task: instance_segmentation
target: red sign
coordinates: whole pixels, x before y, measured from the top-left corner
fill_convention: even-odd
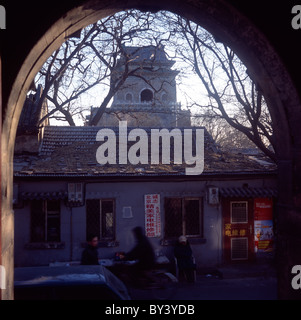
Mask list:
[[[254,210],[254,219],[257,220],[272,220],[273,218],[273,204],[272,200],[263,198],[261,199],[259,198],[254,200],[255,209]]]
[[[148,194],[146,195],[145,196],[145,228],[146,236],[149,237],[159,237],[161,234],[161,226],[160,205],[160,195],[158,194]]]

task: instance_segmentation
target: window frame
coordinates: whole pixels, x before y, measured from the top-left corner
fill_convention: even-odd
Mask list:
[[[169,99],[169,97],[168,93],[164,91],[161,96],[161,102],[163,103],[167,103]]]
[[[167,232],[166,202],[167,199],[180,199],[181,203],[181,233],[191,239],[199,238],[203,238],[204,236],[204,221],[203,223],[204,215],[204,198],[201,196],[185,196],[181,197],[177,196],[173,196],[171,197],[165,197],[164,200],[164,237],[166,240],[170,240],[177,239],[177,237],[181,235],[176,236],[172,236],[166,235]],[[185,208],[185,201],[187,200],[198,200],[199,204],[198,209],[199,229],[199,233],[197,234],[187,234],[187,226],[186,219],[187,221],[187,216]]]
[[[116,239],[116,199],[114,198],[98,198],[96,199],[86,199],[86,236],[90,233],[88,223],[87,206],[87,202],[90,201],[97,201],[99,206],[99,211],[96,215],[98,220],[99,230],[97,231],[97,235],[99,239],[100,242],[106,242],[115,241]],[[103,223],[102,202],[104,202],[105,201],[111,201],[113,210],[112,214],[113,224],[113,236],[111,237],[103,237],[103,231],[105,226]]]
[[[247,224],[249,223],[249,219],[248,214],[249,214],[248,209],[249,211],[249,206],[248,201],[230,201],[230,223],[233,224]],[[233,209],[232,205],[235,203],[245,203],[246,205],[246,210],[245,214],[246,216],[246,220],[243,222],[240,221],[238,222],[233,221],[232,216]]]
[[[126,92],[125,95],[125,102],[128,103],[133,103],[133,94],[130,92]],[[130,99],[127,98],[130,97]]]
[[[115,204],[115,199],[111,198],[107,199],[100,199],[100,213],[99,211],[100,217],[100,236],[99,240],[102,241],[114,241],[116,238],[116,223]],[[103,227],[107,227],[105,226],[103,226],[103,211],[102,213],[103,203],[105,201],[112,201],[112,210],[113,232],[113,236],[111,237],[103,237],[102,235],[104,231]]]
[[[31,201],[30,218],[30,243],[57,243],[61,242],[61,200],[52,200],[48,199],[38,200],[36,199]],[[59,228],[59,232],[58,239],[54,240],[49,240],[49,232],[48,228],[50,215],[48,208],[48,201],[57,202],[59,211],[50,211],[52,212],[56,212],[58,221]],[[44,234],[43,239],[34,240],[35,235],[33,230],[34,226],[33,223],[34,225],[33,219],[34,219],[33,215],[36,214],[33,210],[33,202],[39,202],[37,201],[41,201],[41,212],[43,215],[43,224]]]

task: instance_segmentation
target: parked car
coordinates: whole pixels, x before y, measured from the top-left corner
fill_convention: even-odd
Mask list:
[[[130,300],[127,288],[120,279],[119,279],[103,266],[98,266],[74,266],[52,267],[33,267],[15,268],[14,295],[15,300]]]

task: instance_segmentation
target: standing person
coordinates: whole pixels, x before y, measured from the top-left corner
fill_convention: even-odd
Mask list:
[[[179,238],[174,249],[174,255],[177,261],[177,265],[179,272],[179,278],[181,279],[185,279],[189,282],[194,282],[194,278],[195,264],[193,259],[192,250],[188,241],[186,237],[182,235]]]
[[[99,265],[98,256],[98,249],[97,251],[98,243],[98,238],[97,236],[92,234],[87,237],[87,246],[82,253],[81,261],[81,265]]]

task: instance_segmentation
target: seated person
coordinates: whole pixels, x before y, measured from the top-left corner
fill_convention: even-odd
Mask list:
[[[181,280],[185,279],[189,282],[194,282],[194,278],[195,264],[193,259],[192,250],[188,241],[186,237],[184,236],[180,236],[178,240],[174,249],[174,255],[177,261],[177,263],[179,274],[179,280]]]
[[[81,260],[81,265],[97,265],[99,264],[98,257],[98,249],[97,251],[98,243],[98,238],[97,236],[92,234],[93,235],[88,235],[87,240],[87,247],[83,250]]]

